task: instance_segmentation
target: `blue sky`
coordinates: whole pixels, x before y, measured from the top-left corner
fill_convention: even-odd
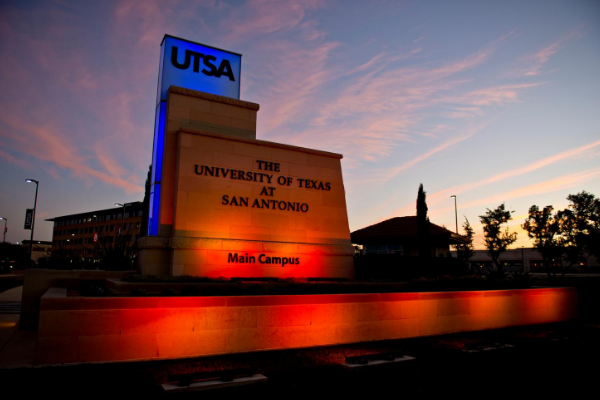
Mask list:
[[[158,69],[159,45],[164,33],[242,53],[241,99],[260,103],[257,138],[342,153],[350,228],[355,230],[394,216],[414,215],[417,189],[422,182],[427,193],[431,222],[454,229],[454,204],[449,195],[457,194],[459,225],[465,215],[476,229],[476,243],[482,243],[478,216],[503,202],[516,213],[510,227],[520,233],[516,246],[530,245],[520,226],[530,205],[566,207],[566,195],[586,190],[600,196],[600,2],[596,1],[262,1],[3,1],[0,5],[0,150],[0,215],[9,219],[7,240],[15,242],[30,237],[22,227],[26,207],[32,207],[35,185],[25,182],[26,177],[40,180],[35,239],[51,240],[51,225],[44,218],[110,207],[115,203],[141,200],[152,148],[153,107]]]

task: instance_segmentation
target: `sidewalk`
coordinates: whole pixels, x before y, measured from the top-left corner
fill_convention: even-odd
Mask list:
[[[23,286],[20,286],[13,288],[0,293],[0,302],[21,302],[21,298],[22,294]]]
[[[36,331],[22,331],[18,329],[20,315],[17,313],[0,313],[0,369],[6,369],[26,367],[32,367],[34,362],[36,345]],[[8,307],[0,307],[0,310],[20,307],[23,286],[20,286],[0,293],[0,304]]]

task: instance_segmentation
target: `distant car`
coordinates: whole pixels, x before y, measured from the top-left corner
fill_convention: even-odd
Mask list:
[[[2,274],[8,274],[12,273],[13,270],[16,265],[16,261],[9,261],[8,263],[4,263],[0,264],[0,270]]]

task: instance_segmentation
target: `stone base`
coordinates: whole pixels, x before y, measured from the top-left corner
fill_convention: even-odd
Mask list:
[[[308,278],[337,278],[354,279],[354,269],[353,262],[354,248],[350,245],[332,245],[220,239],[177,237],[167,238],[148,237],[138,240],[138,268],[142,274],[149,274],[163,276],[173,276],[186,275],[219,278],[243,277]]]
[[[143,360],[194,357],[255,351],[324,346],[380,340],[388,340],[566,321],[578,317],[578,298],[576,289],[564,288],[462,292],[341,294],[331,295],[232,296],[188,297],[66,297],[66,289],[51,288],[42,298],[36,355],[36,365],[84,362],[101,362],[123,360]]]

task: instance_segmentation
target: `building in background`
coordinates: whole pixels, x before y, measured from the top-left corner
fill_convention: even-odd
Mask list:
[[[353,244],[362,245],[362,254],[398,254],[406,256],[418,256],[419,241],[416,216],[405,216],[392,218],[356,231],[351,233],[351,240]],[[435,257],[442,256],[448,256],[450,253],[450,245],[454,245],[468,243],[466,238],[430,222],[429,229],[429,234],[431,246],[431,256]]]
[[[139,238],[141,224],[143,216],[143,202],[134,202],[126,203],[124,207],[115,207],[108,209],[91,211],[52,218],[46,220],[54,223],[51,249],[52,257],[67,253],[70,259],[81,263],[84,268],[86,264],[92,264],[98,261],[95,250],[101,243],[114,242],[121,234],[125,235],[125,240],[133,244]]]
[[[544,272],[545,268],[542,256],[539,252],[532,248],[521,247],[516,249],[509,249],[500,255],[499,261],[503,266],[503,271]],[[493,269],[493,265],[492,260],[486,250],[475,250],[474,254],[470,261],[472,266],[477,266],[487,271]],[[574,270],[596,270],[600,269],[600,263],[592,256],[584,254],[585,261],[579,264],[571,267]],[[452,257],[456,257],[456,251],[451,251]],[[569,265],[562,262],[563,267],[568,267]]]

